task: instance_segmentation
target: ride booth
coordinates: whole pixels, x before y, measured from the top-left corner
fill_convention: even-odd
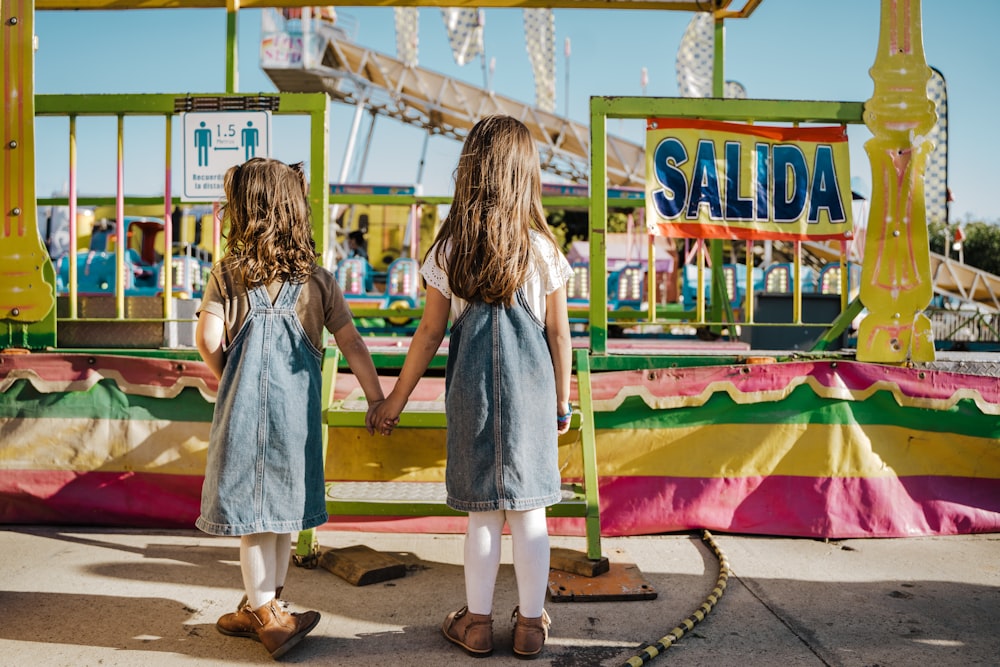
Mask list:
[[[604,187],[590,192],[587,341],[575,354],[574,402],[581,408],[579,424],[559,450],[569,494],[552,532],[585,536],[652,534],[693,529],[822,538],[929,535],[1000,531],[1000,385],[987,367],[978,372],[935,357],[924,310],[932,297],[920,196],[921,146],[911,146],[919,126],[898,132],[902,107],[933,116],[920,81],[901,80],[927,70],[912,53],[898,54],[883,46],[872,72],[876,91],[870,103],[722,99],[722,94],[702,99],[620,97],[591,99],[591,183],[607,183],[607,118],[644,119],[649,124],[644,208],[647,232],[703,243],[706,251],[695,254],[695,297],[682,322],[708,334],[697,351],[621,352],[609,344],[606,226],[610,196]],[[129,310],[124,280],[116,280],[111,317],[80,313],[79,266],[71,261],[65,315],[56,309],[56,274],[32,223],[34,158],[21,149],[10,190],[26,223],[3,226],[0,269],[7,299],[0,359],[0,493],[3,522],[190,528],[197,514],[216,385],[193,349],[162,345],[164,325],[178,320],[174,298],[158,298],[155,315],[135,316]],[[798,302],[802,280],[792,280],[793,324],[824,326],[824,334],[806,350],[762,350],[716,345],[737,329],[766,328],[752,299],[745,299],[738,320],[732,306],[720,241],[729,238],[755,244],[778,238],[843,243],[850,218],[835,205],[848,193],[839,156],[847,147],[843,124],[866,122],[875,137],[869,144],[875,183],[857,300],[842,289],[840,314],[831,322],[809,322]],[[341,409],[355,399],[350,375],[328,362],[325,421],[337,445],[327,451],[328,482],[440,482],[443,468],[440,415],[411,406],[399,446],[372,444],[354,411]],[[246,95],[36,96],[26,89],[19,127],[30,133],[34,115],[105,115],[119,118],[119,144],[125,115],[159,115],[170,125],[195,104],[266,106],[276,113],[300,113],[311,117],[310,183],[326,181],[327,99],[324,95]],[[330,495],[335,525],[380,530],[460,530],[456,517],[409,516],[388,503],[376,519]],[[309,190],[318,249],[329,247],[329,192]],[[825,350],[865,308],[854,350]],[[393,354],[372,348],[389,384],[406,342],[397,338]],[[902,29],[919,45],[919,22],[882,19],[885,39]],[[115,262],[121,277],[128,247],[123,224],[116,227]],[[139,324],[154,327],[157,343],[138,345],[126,333]],[[179,202],[165,181],[164,220]],[[24,62],[30,62],[31,24],[7,28],[26,32]],[[164,265],[172,265],[174,246],[165,226]],[[124,224],[126,197],[120,186],[113,202]],[[895,170],[900,152],[914,155],[901,177]],[[754,283],[753,251],[745,253],[747,283]],[[57,205],[98,204],[71,195]],[[67,345],[63,336],[75,327],[81,344]],[[905,227],[895,226],[904,209],[913,213]],[[32,136],[17,136],[18,146],[33,147]],[[440,392],[429,391],[419,397],[438,403]]]

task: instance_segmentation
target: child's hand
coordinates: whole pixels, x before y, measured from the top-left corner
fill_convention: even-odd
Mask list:
[[[384,399],[381,399],[373,401],[369,401],[368,408],[365,419],[366,429],[370,435],[374,435],[375,427],[374,428],[373,414],[376,408],[384,402]]]
[[[567,433],[569,430],[573,412],[572,407],[567,403],[562,403],[557,406],[558,413],[557,416],[557,433],[561,435]]]
[[[383,435],[390,435],[395,427],[399,422],[399,416],[403,406],[397,398],[391,392],[389,396],[385,401],[379,402],[370,406],[366,419],[366,425],[370,434],[374,434],[376,430]]]

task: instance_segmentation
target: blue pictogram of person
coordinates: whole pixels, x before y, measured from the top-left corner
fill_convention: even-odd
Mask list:
[[[255,157],[256,149],[259,142],[259,130],[253,127],[252,121],[247,121],[247,127],[242,129],[241,136],[241,144],[244,148],[245,152],[245,161]]]
[[[199,128],[194,131],[194,143],[198,153],[198,166],[208,166],[209,162],[209,149],[212,144],[211,130],[206,127],[206,123],[202,121]]]

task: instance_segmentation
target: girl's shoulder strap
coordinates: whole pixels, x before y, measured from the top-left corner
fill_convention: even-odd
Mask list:
[[[274,308],[294,308],[304,283],[290,282],[286,282],[282,284],[274,303]]]
[[[254,287],[247,287],[247,294],[250,310],[271,308],[271,304],[270,297],[266,285],[259,285]]]

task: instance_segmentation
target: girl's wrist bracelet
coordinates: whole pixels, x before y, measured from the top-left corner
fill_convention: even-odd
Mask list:
[[[567,423],[571,420],[573,413],[572,407],[570,407],[569,411],[562,415],[557,416],[557,421],[560,425]]]

